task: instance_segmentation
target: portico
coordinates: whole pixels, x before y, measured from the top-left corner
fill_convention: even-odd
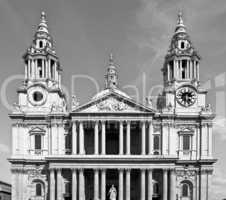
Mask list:
[[[151,155],[153,151],[153,130],[152,115],[148,118],[140,121],[136,119],[131,119],[119,120],[111,119],[107,120],[99,119],[90,121],[84,120],[79,119],[72,122],[72,155],[82,155],[86,154],[103,155],[132,155]],[[85,136],[86,138],[86,144],[85,141]]]
[[[74,167],[70,168],[72,180],[71,183],[71,187],[72,195],[68,197],[73,200],[96,199],[106,200],[111,185],[115,185],[117,189],[117,194],[118,200],[142,199],[143,200],[161,199],[166,200],[169,194],[171,200],[175,199],[175,190],[176,188],[174,184],[175,178],[174,168],[164,168],[160,169],[152,168],[137,168],[133,167],[133,168],[117,167],[113,169],[102,165],[102,166],[94,168],[78,168]],[[54,199],[55,190],[57,192],[57,199],[61,199],[65,194],[61,184],[62,180],[62,175],[65,169],[69,169],[64,166],[64,168],[50,168],[50,181],[52,184],[50,188],[50,199]],[[158,179],[154,181],[160,172],[161,176]],[[92,183],[87,181],[92,179]],[[157,180],[158,184],[154,185]],[[159,195],[163,193],[163,196]]]

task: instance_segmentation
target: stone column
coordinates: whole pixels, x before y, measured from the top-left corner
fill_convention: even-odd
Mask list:
[[[85,153],[84,150],[84,132],[83,123],[84,122],[80,121],[79,126],[79,152],[80,154],[84,154]]]
[[[148,144],[148,154],[151,155],[153,150],[153,125],[152,121],[150,122],[149,123],[149,129]]]
[[[98,169],[94,169],[94,200],[99,200],[99,173]]]
[[[130,121],[127,121],[127,130],[126,134],[127,132],[126,139],[126,154],[129,155],[130,155],[131,151],[130,153]]]
[[[72,200],[77,200],[77,173],[76,169],[72,169]]]
[[[98,128],[99,122],[97,121],[95,121],[94,139],[95,146],[94,147],[94,154],[97,155],[99,154],[99,139]]]
[[[148,200],[152,200],[153,193],[153,189],[152,176],[152,169],[149,169],[148,172]]]
[[[50,169],[50,200],[55,200],[55,173],[54,169]]]
[[[100,146],[102,146],[101,149],[101,154],[104,155],[106,154],[106,130],[105,121],[101,121],[102,128],[100,129],[102,129],[101,132],[102,145]]]
[[[72,127],[73,125],[72,130],[72,154],[77,154],[77,127],[76,122],[73,122],[73,123]]]
[[[167,194],[168,188],[167,189],[168,184],[167,175],[167,169],[163,169],[163,200],[167,200],[167,196],[168,198]]]
[[[146,129],[145,131],[146,126],[145,125],[145,121],[143,121],[142,124],[142,134],[141,132],[142,136],[142,137],[141,141],[142,139],[141,146],[141,154],[144,155],[145,155],[146,151],[146,143],[145,145],[146,141],[146,134],[145,136],[146,132]]]
[[[144,200],[145,200],[145,170],[143,169],[141,169],[141,198],[139,199]]]
[[[57,200],[62,200],[62,180],[61,169],[57,169]]]
[[[122,155],[123,155],[123,121],[118,122],[120,123],[120,127],[119,140],[119,154]]]
[[[79,169],[79,200],[85,200],[85,186],[84,173],[83,169]]]
[[[175,200],[176,198],[176,176],[175,169],[171,169],[170,174],[170,200]]]
[[[170,81],[170,67],[168,63],[167,66],[167,80]]]
[[[119,169],[119,190],[118,188],[119,192],[119,200],[123,200],[123,169]]]
[[[106,198],[106,170],[104,169],[102,169],[101,174],[101,200],[105,200]]]
[[[130,169],[127,169],[126,172],[126,200],[130,200],[130,184],[131,186],[130,182],[131,180]]]

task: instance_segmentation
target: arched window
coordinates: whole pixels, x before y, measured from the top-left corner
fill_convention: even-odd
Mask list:
[[[42,48],[43,48],[43,42],[41,40],[39,43],[39,47]]]
[[[43,74],[42,67],[42,59],[38,59],[37,61],[37,65],[39,78],[42,78]]]
[[[186,79],[186,74],[187,64],[187,60],[182,60],[182,68],[181,75],[182,79]]]
[[[182,188],[182,197],[188,197],[189,195],[189,185],[185,183],[183,183]]]
[[[40,183],[36,183],[36,196],[42,196],[42,184]]]
[[[181,45],[181,49],[184,49],[185,48],[185,44],[182,40]]]

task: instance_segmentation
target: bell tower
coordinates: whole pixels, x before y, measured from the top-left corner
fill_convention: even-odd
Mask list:
[[[164,86],[163,93],[158,100],[158,108],[162,110],[165,108],[173,110],[174,109],[178,111],[185,112],[189,111],[194,112],[200,111],[201,107],[205,107],[205,97],[207,92],[201,88],[200,84],[199,71],[199,65],[201,58],[198,53],[195,49],[183,21],[182,14],[183,13],[179,12],[176,27],[172,38],[170,44],[169,49],[165,57],[165,61],[162,69],[163,77],[163,84]]]
[[[27,50],[23,57],[25,64],[25,84],[30,85],[39,82],[47,86],[48,87],[55,87],[60,88],[61,84],[61,73],[62,71],[60,67],[59,60],[57,56],[53,45],[53,41],[51,36],[49,32],[47,23],[46,16],[44,12],[42,12],[41,15],[41,19],[31,45]]]
[[[61,88],[61,82],[62,70],[60,66],[60,63],[55,51],[52,36],[50,35],[45,13],[42,11],[40,22],[34,35],[32,43],[25,53],[23,58],[25,65],[25,73],[24,82],[22,86],[18,89],[18,96],[19,102],[14,111],[21,111],[27,113],[33,113],[40,112],[47,113],[53,110],[57,110],[62,112],[66,112],[66,99],[63,91]]]
[[[190,38],[187,32],[186,26],[184,25],[181,12],[179,12],[178,17],[177,23],[174,34],[171,41],[169,49],[166,56],[165,57],[165,62],[162,70],[163,72],[164,86],[167,87],[178,86],[182,84],[187,83],[197,86],[199,83],[199,67],[200,57],[197,51],[195,50]]]

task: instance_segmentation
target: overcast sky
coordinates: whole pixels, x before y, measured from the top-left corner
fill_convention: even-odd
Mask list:
[[[86,78],[75,84],[72,93],[71,80],[72,75],[81,74],[88,75],[97,80],[99,85],[103,87],[109,52],[113,52],[115,59],[118,64],[120,87],[125,89],[127,93],[133,96],[133,90],[129,89],[127,85],[134,85],[139,89],[141,102],[152,86],[162,85],[162,77],[161,70],[165,55],[175,28],[178,10],[183,10],[184,20],[194,45],[202,57],[200,71],[202,83],[209,89],[208,101],[213,107],[217,114],[214,127],[214,156],[219,159],[215,166],[212,196],[212,200],[221,199],[226,196],[226,158],[225,154],[226,148],[225,91],[226,93],[225,78],[226,30],[226,0],[215,1],[209,0],[109,0],[4,0],[0,0],[0,82],[2,87],[7,80],[15,75],[23,74],[24,70],[23,62],[21,57],[31,42],[39,20],[41,11],[46,11],[50,31],[54,39],[57,52],[64,72],[63,77],[63,83],[71,96],[74,92],[81,102],[87,102],[96,92],[95,87]],[[6,159],[10,156],[11,142],[10,121],[8,117],[9,110],[5,107],[4,91],[2,88],[0,113],[1,124],[0,141],[0,180],[10,182],[10,167]],[[21,80],[10,82],[6,89],[9,105],[16,101],[16,88],[21,85]]]

